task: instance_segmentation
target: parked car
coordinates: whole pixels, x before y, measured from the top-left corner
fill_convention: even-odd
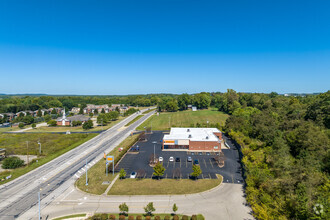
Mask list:
[[[188,156],[187,161],[188,162],[192,162],[192,157]]]
[[[180,157],[176,157],[176,162],[180,162]]]
[[[159,162],[163,162],[163,157],[159,157]]]
[[[203,155],[203,153],[201,152],[199,152],[199,155]]]
[[[136,174],[137,176],[136,172],[132,172],[130,176],[130,178],[136,178]]]
[[[171,156],[169,159],[170,162],[173,162],[174,160],[173,156],[172,158]]]
[[[199,162],[196,158],[194,161],[194,165],[199,165]]]

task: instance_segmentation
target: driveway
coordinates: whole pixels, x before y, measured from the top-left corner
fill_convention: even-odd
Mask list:
[[[179,209],[177,213],[190,215],[202,213],[207,220],[232,219],[230,220],[254,219],[251,213],[250,207],[246,206],[243,190],[243,186],[240,184],[232,184],[224,183],[219,186],[209,191],[201,193],[184,195],[138,196],[99,196],[86,194],[76,189],[72,186],[60,196],[42,210],[42,216],[45,218],[50,219],[55,217],[77,213],[92,213],[96,212],[100,213],[105,212],[119,212],[118,205],[124,202],[129,206],[129,211],[133,213],[144,213],[143,207],[150,202],[154,202],[154,206],[156,209],[155,213],[171,213],[173,204],[176,203]],[[37,213],[37,207],[35,207],[35,213]]]

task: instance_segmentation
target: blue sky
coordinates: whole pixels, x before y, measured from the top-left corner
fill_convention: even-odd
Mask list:
[[[1,0],[0,5],[0,76],[1,82],[0,93],[92,94],[102,94],[188,93],[223,91],[230,88],[243,92],[323,92],[329,90],[330,80],[330,1],[321,0],[305,1],[258,0],[226,1],[168,0],[72,1],[32,1]]]

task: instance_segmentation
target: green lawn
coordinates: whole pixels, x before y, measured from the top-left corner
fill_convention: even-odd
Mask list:
[[[61,126],[51,127],[45,126],[25,131],[28,132],[64,132],[68,131],[75,132],[82,132],[97,131],[106,130],[113,126],[125,118],[126,117],[120,117],[118,120],[109,122],[107,125],[103,126],[96,126],[91,129],[87,130],[85,130],[81,127],[83,126],[73,127],[69,127]]]
[[[80,217],[84,217],[87,215],[85,214],[75,214],[73,215],[65,216],[53,219],[54,220],[63,220],[73,218]]]
[[[162,219],[163,219],[167,216],[170,218],[168,219],[173,219],[173,218],[172,214],[160,213],[155,213],[151,216],[151,220],[154,220],[155,217],[158,216]],[[116,219],[119,219],[120,214],[119,213],[115,213],[107,214],[109,213],[104,214],[102,213],[98,213],[93,216],[95,217],[100,217],[104,215],[109,215],[107,216],[114,215]],[[146,216],[145,213],[128,213],[128,217],[127,215],[126,218],[127,220],[129,216],[134,216],[135,218],[133,219],[136,219],[137,216],[141,216],[144,220]],[[199,214],[197,216],[196,214],[197,220],[203,220],[205,219],[203,215]],[[178,214],[177,215],[180,219],[185,215]],[[188,219],[191,219],[191,216],[188,216]],[[154,208],[157,210],[157,207]],[[93,219],[92,217],[91,219]]]
[[[105,192],[105,191],[109,185],[103,185],[101,184],[105,181],[111,181],[116,177],[111,174],[113,173],[109,173],[107,178],[106,173],[105,164],[107,163],[103,159],[98,162],[91,168],[89,169],[88,174],[88,186],[85,185],[86,181],[86,175],[84,174],[75,182],[76,186],[81,190],[90,193],[99,195]],[[107,155],[112,155],[115,157],[115,161],[119,159],[120,155],[119,148],[124,148],[128,149],[130,147],[135,143],[137,136],[138,138],[138,133],[137,135],[130,136],[127,138],[113,150]]]
[[[136,117],[125,125],[126,126],[128,126],[132,124],[144,116],[145,115],[140,115]]]
[[[0,180],[4,177],[11,174],[12,176],[11,180],[16,178],[46,163],[55,158],[76,147],[92,138],[98,134],[72,134],[68,135],[62,134],[49,134],[45,133],[33,134],[17,134],[0,134],[0,148],[6,148],[7,153],[14,154],[26,155],[28,151],[29,155],[38,155],[38,162],[29,163],[31,165],[18,168],[13,170],[0,173]],[[39,146],[37,143],[39,139],[42,147],[42,154],[43,155],[39,156]],[[2,184],[9,181],[1,181],[0,184]],[[29,141],[28,148],[26,141]]]
[[[219,185],[222,181],[222,176],[218,175],[218,179],[200,179],[196,181],[188,179],[174,180],[176,179],[164,179],[160,180],[150,179],[131,179],[117,180],[110,190],[108,194],[111,195],[159,195],[182,194],[186,194],[197,193],[205,191],[213,188]]]
[[[209,125],[219,123],[222,127],[224,125],[226,120],[229,116],[228,115],[213,108],[208,109],[195,111],[188,110],[186,111],[170,112],[161,112],[158,116],[154,115],[138,127],[137,130],[144,130],[144,127],[152,126],[152,130],[170,130],[170,127],[194,127],[198,123],[206,127],[207,125],[207,121],[209,121]]]

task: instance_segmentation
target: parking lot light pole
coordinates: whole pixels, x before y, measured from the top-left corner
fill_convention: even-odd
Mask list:
[[[158,142],[154,141],[152,142],[154,145],[154,163],[156,161],[155,156],[155,144]]]

